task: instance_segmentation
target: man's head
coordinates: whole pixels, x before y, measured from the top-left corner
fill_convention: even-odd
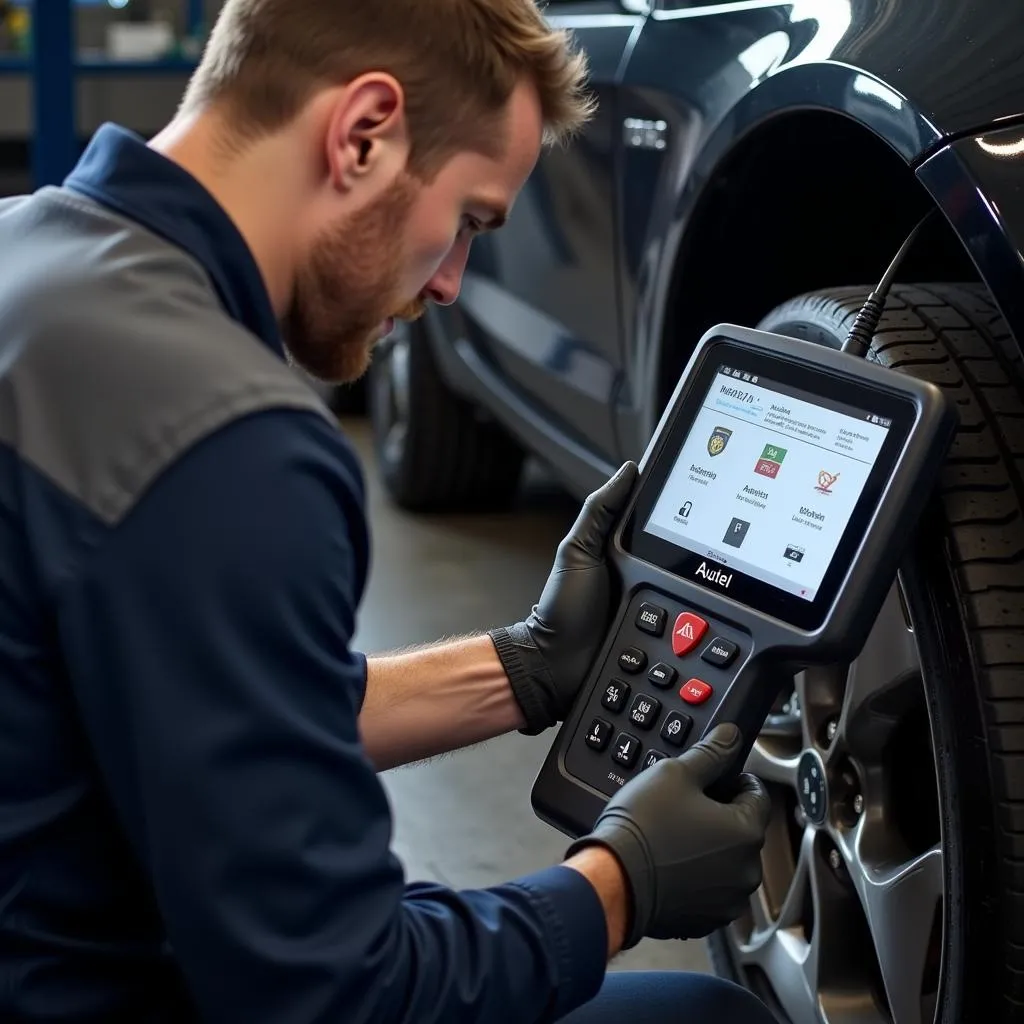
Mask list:
[[[451,303],[457,296],[472,237],[503,222],[544,145],[572,134],[591,113],[591,100],[584,90],[585,61],[541,17],[534,0],[226,0],[202,61],[185,96],[181,115],[214,116],[219,126],[219,148],[229,162],[261,148],[288,158],[293,190],[300,193],[289,238],[291,278],[281,315],[286,339],[294,359],[317,377],[345,381],[361,375],[389,317],[415,319],[429,302]]]

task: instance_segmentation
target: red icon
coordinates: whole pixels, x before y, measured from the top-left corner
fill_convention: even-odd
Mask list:
[[[673,650],[676,656],[681,657],[688,653],[700,642],[708,628],[708,623],[694,613],[684,612],[678,616],[673,628],[672,639]]]
[[[755,467],[755,472],[761,475],[774,479],[781,468],[781,464],[767,459],[760,459]]]
[[[712,694],[712,687],[708,684],[697,678],[692,678],[680,689],[680,695],[685,702],[694,705],[700,704],[707,700]]]

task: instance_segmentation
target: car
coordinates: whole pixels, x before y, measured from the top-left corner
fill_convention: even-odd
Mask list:
[[[745,916],[708,939],[714,971],[757,991],[788,1024],[994,1024],[1024,1015],[1024,65],[1024,6],[1004,0],[553,0],[544,13],[586,50],[599,113],[578,139],[545,152],[503,231],[475,241],[458,302],[399,328],[377,353],[369,379],[370,414],[381,476],[394,500],[412,511],[495,508],[513,500],[525,458],[542,457],[570,493],[581,498],[646,446],[691,350],[704,331],[723,320],[836,346],[914,226],[932,213],[901,265],[874,339],[872,359],[939,384],[955,402],[960,424],[948,459],[866,648],[854,664],[799,674],[767,722],[748,764],[771,787],[775,810],[764,851],[764,881]],[[799,755],[817,749],[827,765],[829,807],[820,826],[809,820],[795,789]]]

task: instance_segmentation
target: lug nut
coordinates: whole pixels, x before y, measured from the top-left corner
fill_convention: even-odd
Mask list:
[[[863,795],[859,793],[853,798],[853,808],[856,814],[859,816],[863,814],[865,804]]]
[[[842,859],[838,849],[833,849],[829,852],[828,857],[829,863],[833,870],[838,871],[842,865]]]
[[[826,732],[827,740],[831,743],[834,739],[838,730],[838,720],[834,718],[827,723]]]

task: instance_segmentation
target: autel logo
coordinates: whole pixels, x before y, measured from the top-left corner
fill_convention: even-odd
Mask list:
[[[708,582],[717,584],[723,588],[728,588],[731,584],[733,577],[733,573],[726,573],[720,569],[709,569],[706,562],[702,562],[695,571],[695,575],[700,577]]]

